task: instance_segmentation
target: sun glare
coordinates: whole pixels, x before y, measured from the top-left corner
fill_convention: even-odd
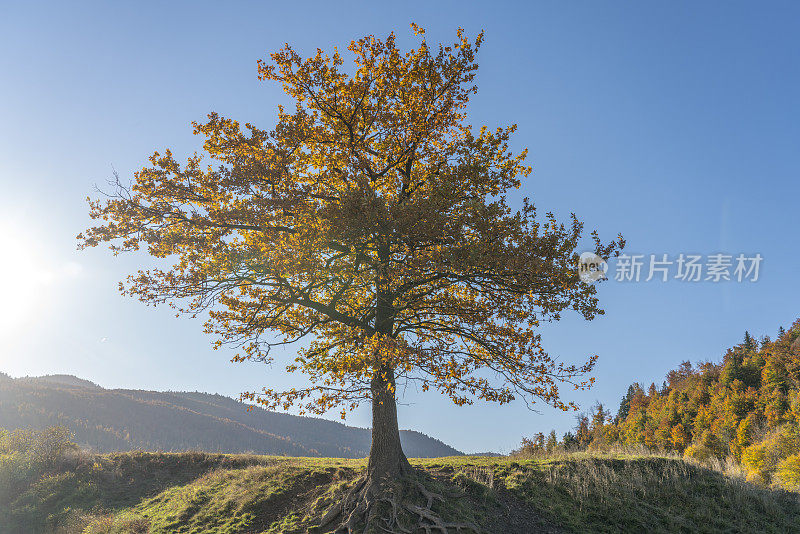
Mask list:
[[[5,336],[13,332],[22,325],[32,319],[41,305],[46,289],[55,279],[55,273],[47,269],[43,260],[37,257],[34,251],[20,238],[0,227],[0,282],[2,286],[0,293],[0,336]]]

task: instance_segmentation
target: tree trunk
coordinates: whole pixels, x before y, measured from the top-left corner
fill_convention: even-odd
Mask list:
[[[381,362],[376,353],[376,363],[371,384],[372,408],[372,440],[367,471],[367,477],[370,483],[381,483],[385,479],[398,480],[411,473],[412,469],[402,450],[399,434],[396,405],[394,368],[385,362]],[[394,318],[394,312],[391,295],[387,290],[389,283],[390,247],[387,240],[379,246],[379,255],[382,267],[376,280],[376,289],[375,331],[390,337]]]
[[[386,478],[393,479],[399,479],[409,474],[412,469],[402,450],[399,433],[396,402],[394,373],[391,368],[384,368],[381,372],[377,372],[371,382],[372,400],[372,440],[368,465],[368,477],[374,482],[378,482]]]

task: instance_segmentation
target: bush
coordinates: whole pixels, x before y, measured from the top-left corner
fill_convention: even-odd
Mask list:
[[[782,462],[787,461],[793,456],[797,456],[800,449],[800,430],[794,425],[787,424],[780,427],[766,436],[764,440],[744,449],[742,455],[742,463],[748,471],[748,479],[755,482],[760,481],[767,484],[773,481]],[[788,469],[792,462],[786,464]],[[791,477],[787,470],[785,475]],[[782,484],[780,480],[774,480],[780,484]]]
[[[794,454],[781,461],[778,465],[776,471],[776,478],[778,483],[783,489],[796,490],[800,487],[800,454]]]
[[[10,525],[11,518],[7,515],[12,503],[28,490],[32,483],[43,479],[44,474],[58,467],[66,452],[77,448],[70,440],[71,433],[64,427],[51,427],[44,430],[21,429],[10,431],[0,430],[0,525]]]
[[[684,450],[684,459],[691,459],[701,463],[708,463],[714,460],[718,460],[724,458],[725,454],[724,446],[716,435],[707,430],[703,434],[699,442],[693,443]]]
[[[51,467],[63,458],[65,453],[69,450],[73,450],[77,448],[75,444],[71,442],[72,434],[66,427],[60,426],[54,426],[41,431],[34,440],[32,446],[31,453],[34,463]]]
[[[77,448],[75,444],[71,442],[72,433],[66,428],[62,426],[53,426],[40,431],[29,429],[19,429],[12,431],[0,431],[0,454],[9,455],[19,455],[23,457],[33,465],[41,467],[52,467],[60,460],[68,450],[73,450]]]

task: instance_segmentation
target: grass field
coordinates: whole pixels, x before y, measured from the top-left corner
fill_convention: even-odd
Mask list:
[[[32,468],[10,455],[0,456],[0,531],[11,533],[33,532],[90,533],[257,533],[304,532],[364,470],[365,461],[192,453],[131,453],[91,455],[72,450],[47,468]],[[411,461],[423,471],[425,484],[450,497],[436,509],[442,517],[471,521],[487,532],[505,533],[565,532],[800,532],[800,504],[797,494],[754,487],[730,469],[703,467],[665,456],[613,452],[602,454],[578,453],[548,457],[521,459],[502,457],[457,457]]]

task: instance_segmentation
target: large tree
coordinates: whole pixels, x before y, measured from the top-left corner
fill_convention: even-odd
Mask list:
[[[196,154],[181,166],[170,151],[154,154],[128,187],[117,180],[105,199],[90,201],[91,217],[101,222],[78,237],[83,247],[108,242],[115,253],[145,249],[168,266],[132,274],[121,290],[148,303],[171,303],[181,314],[207,313],[206,331],[217,336],[217,346],[232,344],[240,348],[233,360],[272,361],[269,348],[308,339],[286,370],[306,374],[309,386],[280,391],[268,388],[245,396],[270,408],[296,407],[315,414],[339,407],[343,416],[364,400],[372,403],[372,443],[366,477],[351,507],[350,523],[366,516],[384,479],[401,480],[413,472],[400,446],[396,405],[397,383],[418,382],[423,390],[436,389],[460,405],[478,399],[503,403],[518,399],[543,402],[567,410],[575,406],[560,399],[559,384],[588,387],[594,356],[579,366],[558,362],[543,350],[537,328],[542,321],[558,320],[566,309],[590,319],[600,313],[594,285],[581,281],[576,268],[583,225],[574,215],[566,225],[549,213],[540,218],[527,198],[513,211],[505,197],[532,171],[525,163],[526,150],[513,154],[508,144],[516,127],[476,129],[466,122],[465,108],[475,91],[476,55],[484,34],[471,41],[459,29],[455,44],[430,48],[420,27],[412,26],[420,42],[417,48],[401,53],[392,34],[383,41],[370,35],[349,44],[355,64],[347,70],[338,50],[304,59],[288,45],[258,65],[259,79],[279,82],[296,105],[291,112],[279,106],[276,126],[268,131],[211,113],[205,123],[194,123],[195,133],[205,137],[204,150],[216,164],[206,166]],[[617,252],[623,241],[602,244],[594,232],[591,245],[603,258]]]

